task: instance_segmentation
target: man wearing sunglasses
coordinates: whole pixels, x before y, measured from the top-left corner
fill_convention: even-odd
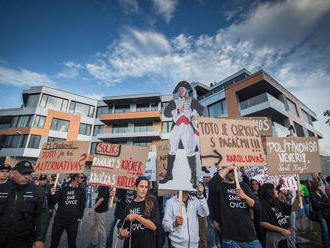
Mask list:
[[[30,183],[31,175],[34,170],[32,164],[28,161],[21,161],[15,165],[13,173],[13,179],[8,181],[4,184],[0,184],[0,247],[5,248],[15,247],[16,248],[44,248],[44,243],[47,230],[48,220],[48,209],[45,198],[45,195],[41,188]]]
[[[80,174],[73,174],[71,177],[71,183],[64,187],[62,187],[57,193],[55,186],[51,189],[51,195],[52,195],[50,199],[54,204],[58,203],[58,208],[56,213],[52,230],[52,237],[51,244],[50,248],[57,248],[64,230],[66,230],[68,238],[68,244],[69,248],[76,248],[76,239],[78,230],[78,226],[82,219],[85,207],[86,195],[84,188],[78,186],[83,182],[84,178],[82,173]]]

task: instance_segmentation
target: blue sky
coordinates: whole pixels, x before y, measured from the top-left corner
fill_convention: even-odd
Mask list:
[[[76,0],[49,1],[0,0],[0,89],[4,97],[0,97],[0,108],[17,107],[21,105],[21,94],[23,90],[35,85],[48,85],[58,89],[96,98],[104,96],[152,92],[169,93],[173,89],[173,85],[180,80],[197,81],[208,84],[220,80],[241,69],[245,68],[253,72],[263,69],[287,88],[317,114],[319,120],[315,125],[323,134],[325,138],[321,143],[330,149],[329,126],[324,125],[323,111],[330,108],[330,31],[330,0],[291,0],[269,1],[229,0],[220,1],[202,0]]]

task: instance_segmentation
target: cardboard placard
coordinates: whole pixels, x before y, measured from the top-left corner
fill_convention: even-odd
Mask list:
[[[129,189],[135,189],[135,182],[138,176],[143,176],[144,174],[147,159],[149,150],[148,151],[148,147],[138,146],[133,146],[104,143],[99,143],[96,149],[99,150],[98,154],[102,153],[104,155],[95,155],[93,159],[91,170],[90,179],[90,184],[95,185],[111,186],[116,188]],[[113,148],[105,152],[100,150],[106,147]]]
[[[233,164],[237,166],[263,166],[265,163],[265,157],[260,133],[257,122],[252,120],[234,119],[223,119],[199,117],[198,122],[200,137],[200,141],[202,161],[202,166],[227,166]]]
[[[266,117],[241,117],[237,118],[227,117],[217,117],[215,118],[224,119],[229,119],[246,120],[254,120],[258,122],[258,127],[261,136],[272,136],[272,122],[270,118]]]
[[[66,174],[77,173],[83,173],[85,166],[85,162],[88,156],[89,148],[89,141],[62,141],[60,142],[47,142],[43,144],[39,157],[37,161],[35,169],[35,173],[49,174],[54,173]]]
[[[267,137],[267,159],[268,165],[269,175],[282,175],[293,174],[310,173],[321,172],[321,165],[320,158],[318,141],[317,137],[289,137],[281,138]]]

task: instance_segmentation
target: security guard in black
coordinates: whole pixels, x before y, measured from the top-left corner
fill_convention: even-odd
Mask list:
[[[30,183],[31,174],[33,171],[33,167],[31,163],[27,161],[22,161],[17,163],[14,169],[14,176],[13,180],[9,180],[4,184],[0,184],[0,248],[44,248],[44,244],[47,228],[49,215],[44,192],[37,186]]]

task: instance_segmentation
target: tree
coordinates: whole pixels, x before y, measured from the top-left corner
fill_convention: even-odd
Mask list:
[[[324,111],[323,115],[324,113],[324,115],[327,119],[325,123],[330,125],[330,110],[325,110],[327,111]]]

